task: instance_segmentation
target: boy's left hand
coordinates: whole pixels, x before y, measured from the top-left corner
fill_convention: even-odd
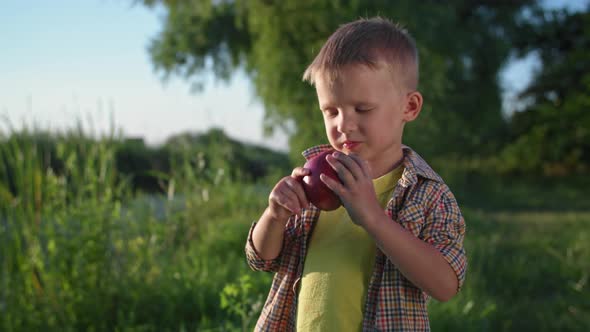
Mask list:
[[[357,155],[352,153],[348,155],[338,151],[328,155],[326,159],[339,176],[341,183],[332,179],[322,173],[320,178],[326,185],[338,195],[343,205],[348,212],[353,222],[358,225],[364,227],[366,223],[376,211],[382,211],[375,193],[370,170],[368,163]]]

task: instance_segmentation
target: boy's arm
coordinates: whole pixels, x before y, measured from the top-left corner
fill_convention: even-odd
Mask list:
[[[433,189],[434,205],[428,216],[424,216],[420,211],[412,211],[411,215],[416,219],[408,223],[408,227],[413,228],[411,233],[398,223],[392,221],[380,206],[375,194],[368,163],[355,154],[335,153],[326,158],[340,177],[341,183],[321,174],[322,181],[339,196],[354,223],[364,228],[373,238],[378,246],[407,279],[431,296],[440,301],[447,301],[457,293],[464,277],[466,263],[462,244],[464,227],[463,218],[457,218],[460,214],[450,191],[443,185]],[[418,238],[419,234],[425,241]]]
[[[279,256],[284,246],[285,232],[290,222],[294,222],[294,218],[299,215],[302,211],[309,203],[306,197],[301,184],[297,178],[309,175],[309,170],[299,167],[293,170],[292,174],[281,179],[274,187],[269,196],[269,205],[262,215],[258,222],[253,224],[249,234],[246,246],[246,253],[249,265],[256,270],[271,271],[275,272],[278,270]]]
[[[271,260],[278,257],[282,248],[285,226],[285,222],[277,220],[273,217],[267,208],[251,232],[251,238],[254,248],[256,248],[259,255],[262,259]]]
[[[422,230],[418,231],[423,239],[417,237],[398,223],[394,222],[380,209],[374,211],[366,217],[365,228],[374,239],[379,247],[406,278],[438,301],[448,301],[458,292],[464,282],[466,267],[466,259],[463,247],[463,239],[465,227],[464,221],[453,198],[448,198],[447,194],[442,194],[438,200],[424,222],[415,221],[416,228],[422,226]]]
[[[291,245],[292,240],[297,237],[299,229],[293,225],[297,222],[297,216],[294,215],[289,218],[286,224],[284,222],[278,223],[267,215],[267,210],[260,219],[251,226],[245,249],[248,263],[250,267],[254,270],[269,272],[278,272],[281,263],[283,250]],[[277,224],[281,224],[285,226],[277,227]]]
[[[260,244],[257,245],[255,239],[259,241],[261,235],[255,236],[255,233],[275,233],[278,231],[265,227],[264,219],[262,217],[259,221],[254,223],[250,229],[245,249],[248,265],[254,270],[270,272],[277,272],[279,267],[279,257],[282,246],[284,235],[280,234],[279,236],[275,235],[274,237],[280,237],[279,252],[269,256],[268,249],[262,252],[257,249]],[[280,233],[284,232],[283,228]],[[265,249],[264,245],[261,246]]]
[[[434,298],[442,302],[450,300],[458,291],[459,285],[457,276],[449,264],[437,249],[419,239],[400,225],[394,222],[381,210],[380,215],[370,219],[365,228],[375,240],[377,245],[408,280]]]
[[[434,202],[433,208],[427,216],[420,232],[420,238],[424,241],[435,247],[442,255],[448,263],[456,275],[458,283],[458,292],[462,287],[465,279],[467,267],[467,258],[463,243],[466,229],[465,221],[454,196],[445,184],[440,187],[441,193],[438,200]]]

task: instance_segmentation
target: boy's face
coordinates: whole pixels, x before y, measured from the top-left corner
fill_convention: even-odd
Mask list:
[[[333,148],[344,153],[355,153],[367,161],[371,168],[373,179],[389,172],[394,164],[402,158],[403,154],[401,147],[403,128],[405,123],[414,119],[418,115],[422,102],[419,92],[403,90],[397,83],[391,71],[384,65],[380,65],[378,69],[373,69],[363,65],[348,65],[339,70],[337,78],[332,84],[321,74],[316,80],[316,89],[328,139]],[[415,105],[415,94],[419,97],[419,105]]]

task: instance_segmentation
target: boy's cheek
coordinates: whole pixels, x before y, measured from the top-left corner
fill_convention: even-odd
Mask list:
[[[333,147],[338,150],[342,150],[340,149],[338,149],[338,144],[337,146],[338,140],[339,136],[340,138],[340,134],[338,131],[336,127],[326,127],[326,134],[329,141],[332,146]]]

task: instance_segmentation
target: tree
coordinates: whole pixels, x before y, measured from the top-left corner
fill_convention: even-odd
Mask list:
[[[508,127],[502,116],[498,73],[510,53],[512,42],[518,32],[518,22],[524,7],[535,7],[535,0],[523,0],[507,2],[500,6],[491,1],[388,1],[288,0],[280,1],[258,0],[217,0],[169,1],[145,0],[147,6],[162,5],[166,13],[163,30],[153,40],[149,50],[156,68],[166,76],[177,75],[200,84],[203,72],[211,71],[222,80],[228,79],[235,70],[243,67],[253,81],[257,95],[265,106],[265,127],[267,131],[282,127],[289,130],[291,154],[294,159],[304,147],[326,141],[314,88],[301,81],[301,75],[329,35],[341,24],[358,18],[379,15],[388,17],[405,25],[417,41],[421,59],[421,82],[419,86],[425,97],[425,107],[418,121],[409,125],[406,130],[405,141],[429,156],[453,153],[475,155],[485,154],[497,149]]]
[[[510,171],[523,171],[556,175],[588,171],[590,163],[590,115],[587,111],[590,107],[590,15],[589,8],[584,12],[571,13],[564,10],[551,12],[535,12],[526,29],[528,38],[517,43],[518,49],[521,55],[536,51],[543,65],[535,75],[531,84],[520,94],[520,99],[529,105],[525,110],[514,114],[511,123],[511,141],[504,150],[502,159],[503,167]]]

